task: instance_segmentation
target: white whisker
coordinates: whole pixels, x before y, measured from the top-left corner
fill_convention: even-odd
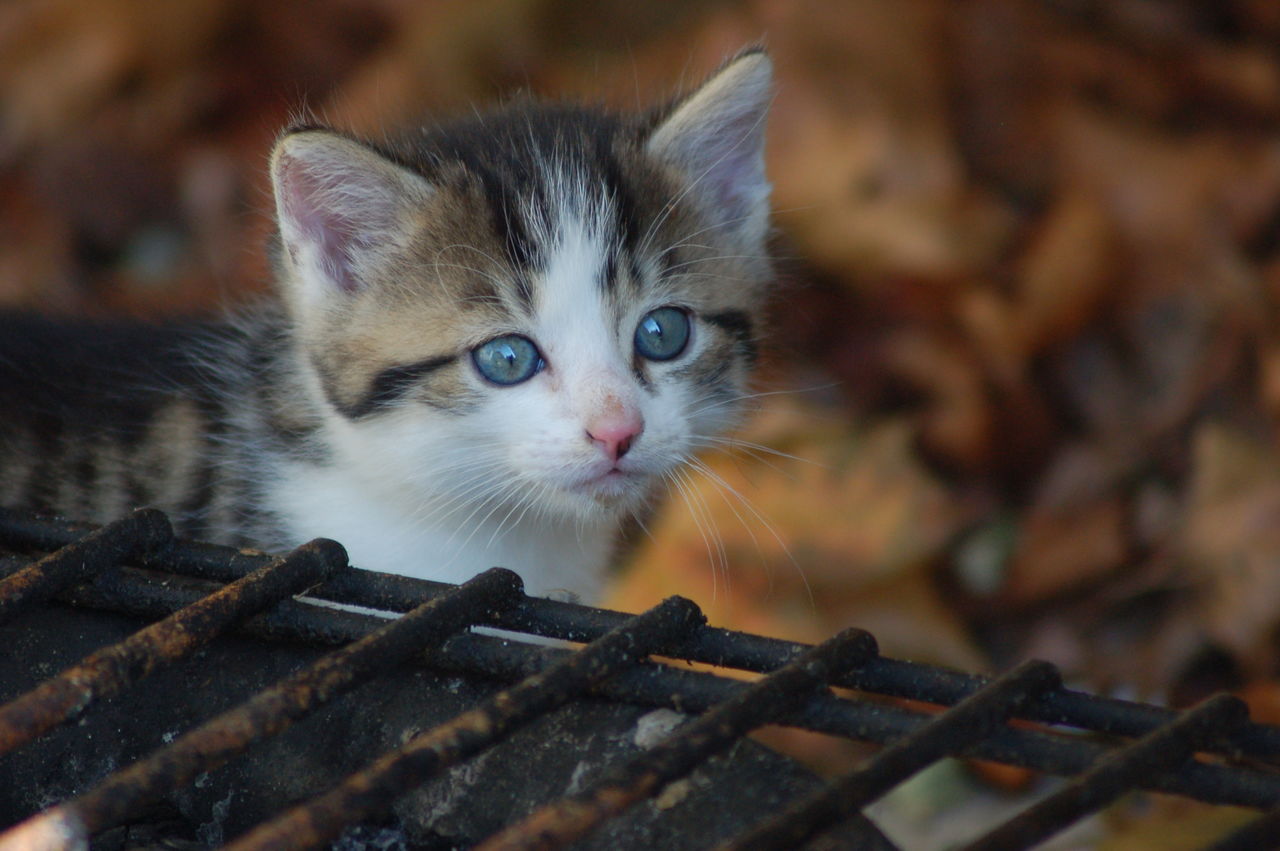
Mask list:
[[[733,496],[773,538],[795,570],[797,575],[801,579],[812,606],[817,606],[812,589],[802,568],[791,552],[785,541],[775,528],[746,497],[702,461],[694,457],[689,457],[688,462],[691,467],[705,475],[719,486],[723,492]]]

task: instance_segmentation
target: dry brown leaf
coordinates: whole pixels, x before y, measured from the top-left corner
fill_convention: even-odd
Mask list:
[[[1068,188],[1043,221],[1039,232],[1019,261],[1018,288],[1015,295],[1018,323],[1024,356],[1042,351],[1076,335],[1085,324],[1093,320],[1118,272],[1116,248],[1112,235],[1113,225],[1098,198]]]
[[[1209,424],[1198,429],[1193,448],[1193,470],[1180,544],[1197,583],[1197,612],[1206,633],[1248,665],[1263,665],[1271,655],[1271,639],[1280,620],[1280,455],[1272,444],[1259,443],[1228,427]]]
[[[1034,511],[1025,518],[1007,579],[999,597],[1011,604],[1019,606],[1037,603],[1097,581],[1124,563],[1126,552],[1124,536],[1124,507],[1118,498],[1109,498],[1048,510]]]
[[[861,283],[857,276],[875,272],[918,275],[938,280],[953,276],[991,258],[1006,239],[1010,222],[1002,209],[983,194],[966,190],[962,165],[945,121],[947,81],[933,54],[945,17],[943,6],[918,0],[890,5],[867,0],[844,4],[838,11],[825,2],[774,4],[775,13],[768,18],[771,45],[779,55],[779,97],[770,125],[770,162],[780,223],[796,241],[809,263],[846,274],[853,285]]]
[[[1236,694],[1249,705],[1250,720],[1256,723],[1263,724],[1280,725],[1280,683],[1273,679],[1252,682]]]
[[[940,334],[930,334],[922,329],[902,329],[883,344],[884,357],[891,370],[902,380],[914,385],[926,396],[927,404],[922,420],[922,440],[932,450],[967,468],[974,469],[990,462],[992,450],[993,411],[990,406],[981,367],[969,351],[958,342]]]

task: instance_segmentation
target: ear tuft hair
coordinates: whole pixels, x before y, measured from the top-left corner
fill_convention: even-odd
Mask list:
[[[692,182],[722,224],[753,245],[763,240],[768,227],[768,199],[771,188],[764,172],[764,132],[768,107],[772,92],[772,61],[762,48],[751,48],[737,55],[696,90],[680,99],[658,123],[648,138],[647,150],[658,159],[681,170]]]
[[[303,127],[283,135],[271,155],[271,172],[282,244],[297,287],[301,286],[307,299],[327,298],[336,293],[355,293],[363,288],[362,262],[372,249],[396,239],[408,211],[427,202],[433,191],[425,179],[396,165],[364,145],[329,130]]]

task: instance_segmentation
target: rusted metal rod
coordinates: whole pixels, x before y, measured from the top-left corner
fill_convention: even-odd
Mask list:
[[[346,551],[335,542],[320,538],[294,549],[291,553],[110,646],[94,652],[76,664],[0,707],[0,756],[57,726],[81,714],[92,702],[115,695],[160,666],[180,658],[210,640],[244,618],[325,579],[348,565]]]
[[[454,632],[490,615],[493,610],[516,604],[523,597],[522,584],[516,573],[494,567],[445,595],[428,602],[356,642],[334,652],[191,731],[149,757],[114,774],[83,795],[38,814],[0,835],[0,851],[82,847],[91,835],[119,823],[178,788],[190,783],[198,774],[216,768],[257,741],[279,733],[298,719],[362,682],[388,670]]]
[[[1020,708],[1020,717],[1050,724],[1071,726],[1127,737],[1141,737],[1178,717],[1174,710],[1060,688]],[[879,657],[833,684],[870,692],[945,705],[953,705],[988,684],[988,677],[884,657]],[[776,670],[806,647],[795,642],[707,627],[694,633],[674,655],[718,666],[761,672]],[[579,642],[591,641],[626,620],[626,614],[547,599],[528,598],[520,605],[495,618],[494,626]],[[408,611],[426,598],[447,592],[451,585],[361,570],[344,572],[312,593],[319,598],[395,611]],[[139,565],[187,575],[230,581],[269,561],[265,554],[247,554],[227,547],[179,540],[159,558],[143,556],[134,559]],[[77,540],[98,528],[92,525],[0,508],[0,538],[38,549],[52,549]],[[1247,753],[1254,759],[1280,760],[1280,726],[1243,724],[1220,754]]]
[[[584,792],[555,801],[483,842],[476,851],[545,851],[566,846],[639,801],[657,794],[664,786],[690,772],[709,757],[729,747],[754,728],[773,720],[815,694],[837,673],[866,663],[878,653],[874,639],[863,630],[849,629],[811,649],[787,665],[755,683],[676,732],[670,738],[616,770]]]
[[[1032,847],[1088,814],[1100,809],[1139,784],[1148,776],[1170,770],[1188,759],[1211,738],[1229,736],[1232,730],[1248,718],[1248,707],[1237,697],[1220,693],[1189,710],[1175,721],[1137,741],[1114,751],[1090,770],[983,836],[963,846],[964,851],[1010,851]]]
[[[705,621],[697,606],[684,598],[674,597],[635,617],[553,667],[491,697],[477,707],[413,738],[407,746],[382,757],[368,768],[347,778],[336,788],[261,825],[227,846],[225,851],[279,851],[320,847],[336,837],[348,826],[377,813],[435,773],[461,761],[502,738],[518,726],[573,699],[593,683],[629,666],[652,652],[667,651]]]
[[[787,851],[803,846],[806,841],[855,814],[898,783],[945,756],[963,750],[966,744],[982,739],[1004,723],[1027,699],[1062,686],[1057,669],[1049,663],[1034,661],[1021,665],[936,717],[922,728],[887,747],[858,769],[834,782],[829,787],[743,835],[721,846],[718,851]]]
[[[154,509],[140,509],[125,517],[92,532],[82,539],[69,544],[46,556],[35,563],[0,581],[0,623],[5,622],[27,607],[48,599],[62,589],[128,559],[165,548],[172,540],[172,528],[164,513]]]
[[[667,708],[694,714],[705,712],[747,686],[740,681],[654,663],[643,663],[592,687],[593,694],[612,701]],[[1188,761],[1176,770],[1144,777],[1141,788],[1218,804],[1268,809],[1280,798],[1280,775],[1243,765]],[[1089,738],[1005,727],[970,747],[964,755],[1025,767],[1048,774],[1071,776],[1081,774],[1106,755],[1109,749]],[[888,744],[928,723],[928,716],[895,707],[818,695],[780,719],[780,723],[857,740]],[[71,604],[147,618],[161,618],[201,597],[196,584],[162,585],[124,570],[66,590],[57,597]],[[237,630],[263,638],[338,645],[357,640],[383,624],[383,619],[287,600],[246,622]],[[544,647],[520,647],[483,635],[459,635],[431,656],[430,667],[467,676],[480,675],[512,683],[551,664],[547,658],[571,652]],[[867,665],[909,664],[878,656]],[[1039,697],[1040,701],[1053,702],[1061,692]],[[1241,726],[1269,732],[1273,729],[1249,723]],[[745,642],[759,637],[737,633]],[[705,626],[699,633],[717,631]],[[928,699],[928,689],[917,698]]]

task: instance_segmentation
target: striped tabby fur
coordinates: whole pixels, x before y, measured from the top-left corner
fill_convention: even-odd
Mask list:
[[[274,245],[280,303],[216,323],[161,326],[56,322],[32,317],[0,316],[0,505],[34,507],[101,522],[148,503],[170,511],[186,534],[266,548],[286,547],[320,534],[341,540],[360,566],[455,582],[496,563],[517,569],[535,594],[564,590],[592,599],[623,519],[643,509],[700,444],[736,420],[749,375],[770,271],[764,252],[768,188],[763,171],[761,135],[772,75],[766,54],[750,50],[727,64],[699,89],[646,116],[627,116],[562,105],[522,104],[393,143],[370,144],[323,127],[297,126],[281,137],[271,158],[280,234]],[[534,344],[539,368],[514,384],[486,379],[473,352],[510,334]],[[689,342],[670,359],[637,343],[637,327],[657,315],[669,323],[655,339],[676,339],[677,314],[688,318]],[[500,365],[519,364],[505,347]]]

